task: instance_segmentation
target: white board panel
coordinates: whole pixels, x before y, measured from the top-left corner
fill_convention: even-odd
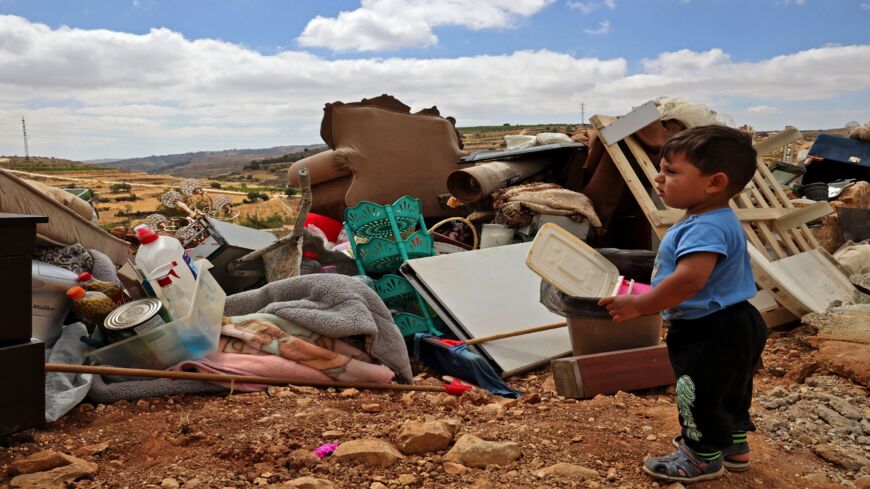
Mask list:
[[[402,272],[446,322],[457,336],[463,339],[471,339],[558,322],[565,319],[548,311],[539,301],[541,279],[525,265],[525,257],[532,243],[517,244],[411,260],[403,265]],[[567,327],[476,345],[506,376],[544,364],[550,360],[568,354],[571,350]]]

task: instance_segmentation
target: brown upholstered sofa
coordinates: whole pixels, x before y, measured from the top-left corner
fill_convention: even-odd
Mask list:
[[[461,139],[451,119],[441,117],[436,107],[411,114],[409,107],[389,95],[347,104],[339,102],[325,104],[320,136],[331,149],[296,162],[288,170],[289,184],[298,187],[298,169],[308,168],[313,196],[312,211],[343,221],[343,210],[364,200],[387,205],[405,194],[422,199],[424,216],[430,218],[459,215],[464,212],[446,208],[439,202],[439,196],[448,194],[446,182],[451,171],[471,165],[458,165],[458,159],[467,153],[461,149]]]

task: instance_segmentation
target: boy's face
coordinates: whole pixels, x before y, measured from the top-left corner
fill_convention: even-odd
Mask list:
[[[704,210],[705,206],[719,198],[728,185],[727,176],[723,173],[717,173],[710,175],[703,175],[699,168],[687,161],[682,153],[677,153],[661,159],[659,172],[654,180],[657,193],[666,205],[673,208],[690,210]]]

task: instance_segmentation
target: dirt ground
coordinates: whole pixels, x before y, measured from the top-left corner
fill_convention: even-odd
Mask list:
[[[11,460],[43,450],[77,454],[99,466],[95,473],[73,485],[79,488],[204,487],[270,487],[306,475],[329,481],[337,488],[406,487],[441,488],[534,488],[595,487],[634,488],[670,487],[668,483],[657,483],[639,470],[643,457],[671,452],[671,438],[678,430],[673,390],[667,389],[603,396],[581,401],[557,397],[549,368],[512,378],[510,384],[525,394],[519,400],[507,402],[503,411],[486,408],[500,400],[478,390],[456,399],[445,394],[317,391],[310,388],[271,388],[268,392],[204,396],[178,396],[102,405],[82,404],[52,425],[3,438],[0,450],[0,487],[6,488],[12,477],[5,473]],[[821,386],[828,394],[852,402],[868,421],[867,388],[817,369],[816,352],[801,339],[812,332],[805,328],[771,334],[756,381],[756,400],[753,410],[760,431],[750,435],[752,466],[746,473],[727,473],[722,479],[691,486],[702,489],[747,488],[811,488],[864,487],[869,478],[868,467],[843,464],[819,448],[838,443],[866,461],[868,446],[827,426],[801,443],[789,443],[787,432],[794,424],[783,411],[812,397],[798,393]],[[522,450],[521,458],[509,464],[448,475],[441,461],[445,451],[408,456],[389,468],[321,461],[310,455],[322,443],[375,437],[394,443],[404,420],[460,419],[459,435],[472,434],[487,440],[518,442]],[[562,461],[596,470],[600,476],[586,481],[555,478],[538,479],[532,472]],[[421,371],[416,382],[440,382]],[[793,391],[794,399],[784,397]]]

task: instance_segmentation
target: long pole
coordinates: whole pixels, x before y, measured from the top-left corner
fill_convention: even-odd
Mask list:
[[[231,383],[245,383],[262,385],[293,386],[306,386],[324,388],[350,388],[374,390],[445,392],[453,394],[457,387],[462,386],[446,385],[385,384],[380,383],[301,381],[294,379],[276,377],[203,373],[197,372],[176,371],[141,369],[104,366],[78,365],[45,363],[45,372],[84,373],[107,375],[195,380]]]
[[[23,135],[24,143],[25,155],[25,159],[29,160],[29,149],[26,128],[25,118],[22,115],[22,123]]]

